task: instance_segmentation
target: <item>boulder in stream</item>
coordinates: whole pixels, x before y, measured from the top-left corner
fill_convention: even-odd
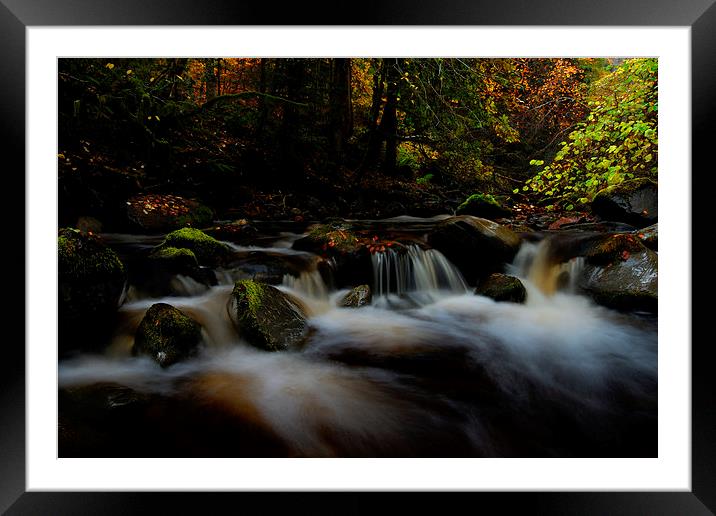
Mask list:
[[[526,289],[520,280],[515,277],[500,273],[493,273],[488,277],[480,281],[475,291],[475,294],[485,296],[493,299],[496,301],[503,301],[517,303],[524,303],[526,296]]]
[[[489,220],[468,215],[462,215],[449,218],[438,224],[428,236],[428,243],[433,247],[441,252],[454,264],[458,267],[467,281],[473,283],[479,278],[487,276],[492,272],[503,270],[504,265],[511,262],[518,250],[521,243],[521,238],[508,228]]]
[[[596,262],[588,260],[580,277],[579,287],[598,303],[619,310],[656,312],[658,304],[658,258],[656,253],[643,246],[639,252],[627,252],[609,262]]]
[[[126,271],[118,255],[97,236],[80,232],[78,229],[64,228],[59,231],[58,238],[58,310],[61,348],[73,347],[82,340],[82,335],[87,335],[96,329],[110,326],[110,321],[120,304],[126,281]],[[75,335],[79,340],[73,342]]]
[[[640,227],[647,226],[656,222],[658,217],[658,190],[657,183],[647,178],[640,178],[622,182],[616,185],[610,186],[598,192],[593,199],[591,206],[594,213],[607,220],[623,222]]]
[[[307,330],[306,315],[285,293],[270,285],[250,280],[240,280],[235,283],[228,306],[229,315],[245,339],[254,346],[269,351],[277,351],[297,347],[303,340]]]
[[[372,242],[369,238],[363,237],[356,233],[349,224],[341,221],[333,221],[326,224],[317,224],[311,227],[307,235],[293,242],[293,249],[314,253],[332,261],[334,265],[334,279],[337,287],[347,287],[372,281],[373,275],[373,270],[370,247]]]
[[[166,303],[158,303],[151,306],[147,311],[136,332],[133,353],[148,355],[164,368],[196,354],[202,340],[201,327],[198,323],[178,309]]]
[[[372,300],[372,292],[370,286],[366,284],[355,287],[340,300],[339,305],[343,307],[355,308],[359,308],[370,304]]]
[[[164,240],[160,245],[157,251],[168,248],[187,249],[192,251],[199,263],[203,265],[215,265],[220,263],[226,259],[231,253],[228,246],[209,236],[200,230],[192,228],[183,228],[167,234]]]

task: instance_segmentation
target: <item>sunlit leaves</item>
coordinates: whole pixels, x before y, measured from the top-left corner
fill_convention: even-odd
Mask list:
[[[658,94],[657,81],[657,67],[655,59],[631,59],[625,61],[616,71],[596,83],[589,104],[592,109],[588,117],[571,132],[551,162],[525,183],[527,187],[536,194],[543,196],[545,200],[558,198],[561,208],[587,203],[597,191],[607,186],[617,184],[625,180],[643,176],[656,178],[657,173],[656,160],[658,147],[656,110],[650,108],[655,107]],[[537,165],[533,159],[529,165]]]

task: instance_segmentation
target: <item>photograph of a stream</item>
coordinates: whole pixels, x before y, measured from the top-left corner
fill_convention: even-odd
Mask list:
[[[657,233],[657,60],[612,58],[429,58],[227,58],[59,59],[58,236],[58,440],[60,457],[657,457]]]

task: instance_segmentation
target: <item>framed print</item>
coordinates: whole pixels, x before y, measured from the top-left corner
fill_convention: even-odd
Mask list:
[[[706,0],[663,6],[576,4],[567,11],[545,1],[532,7],[443,4],[431,11],[397,3],[362,9],[351,19],[311,19],[296,6],[282,12],[222,2],[108,6],[81,0],[54,2],[1,0],[0,15],[8,88],[1,98],[6,156],[18,158],[12,197],[25,193],[25,347],[8,344],[3,366],[2,505],[11,514],[87,511],[144,512],[150,499],[187,513],[202,509],[210,496],[228,503],[253,491],[295,491],[270,503],[295,505],[329,490],[349,512],[372,512],[384,502],[378,491],[410,491],[409,507],[445,503],[418,491],[453,493],[513,509],[528,507],[542,512],[708,514],[716,507],[713,489],[714,414],[708,338],[692,339],[692,321],[706,320],[705,304],[691,303],[691,245],[693,228],[705,220],[690,215],[707,183],[690,171],[705,168],[711,121],[715,8]],[[223,492],[179,496],[165,491]],[[663,239],[658,246],[658,210]]]

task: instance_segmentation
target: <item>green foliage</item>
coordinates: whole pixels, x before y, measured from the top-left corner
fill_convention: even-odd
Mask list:
[[[499,207],[501,207],[500,203],[495,199],[493,195],[489,194],[477,193],[479,194],[472,194],[458,207],[458,211],[461,207],[465,207],[469,204],[477,202],[490,204]]]
[[[581,122],[561,146],[551,163],[528,180],[523,187],[522,191],[539,195],[543,201],[570,210],[589,201],[600,189],[637,177],[657,178],[658,144],[657,132],[658,92],[657,78],[658,62],[654,58],[643,59],[628,59],[613,72],[595,83],[588,103],[591,110],[585,121]],[[529,165],[541,165],[538,161],[532,160]]]
[[[428,173],[416,179],[417,184],[421,185],[425,185],[429,184],[432,179],[433,179],[434,175],[430,173]]]

